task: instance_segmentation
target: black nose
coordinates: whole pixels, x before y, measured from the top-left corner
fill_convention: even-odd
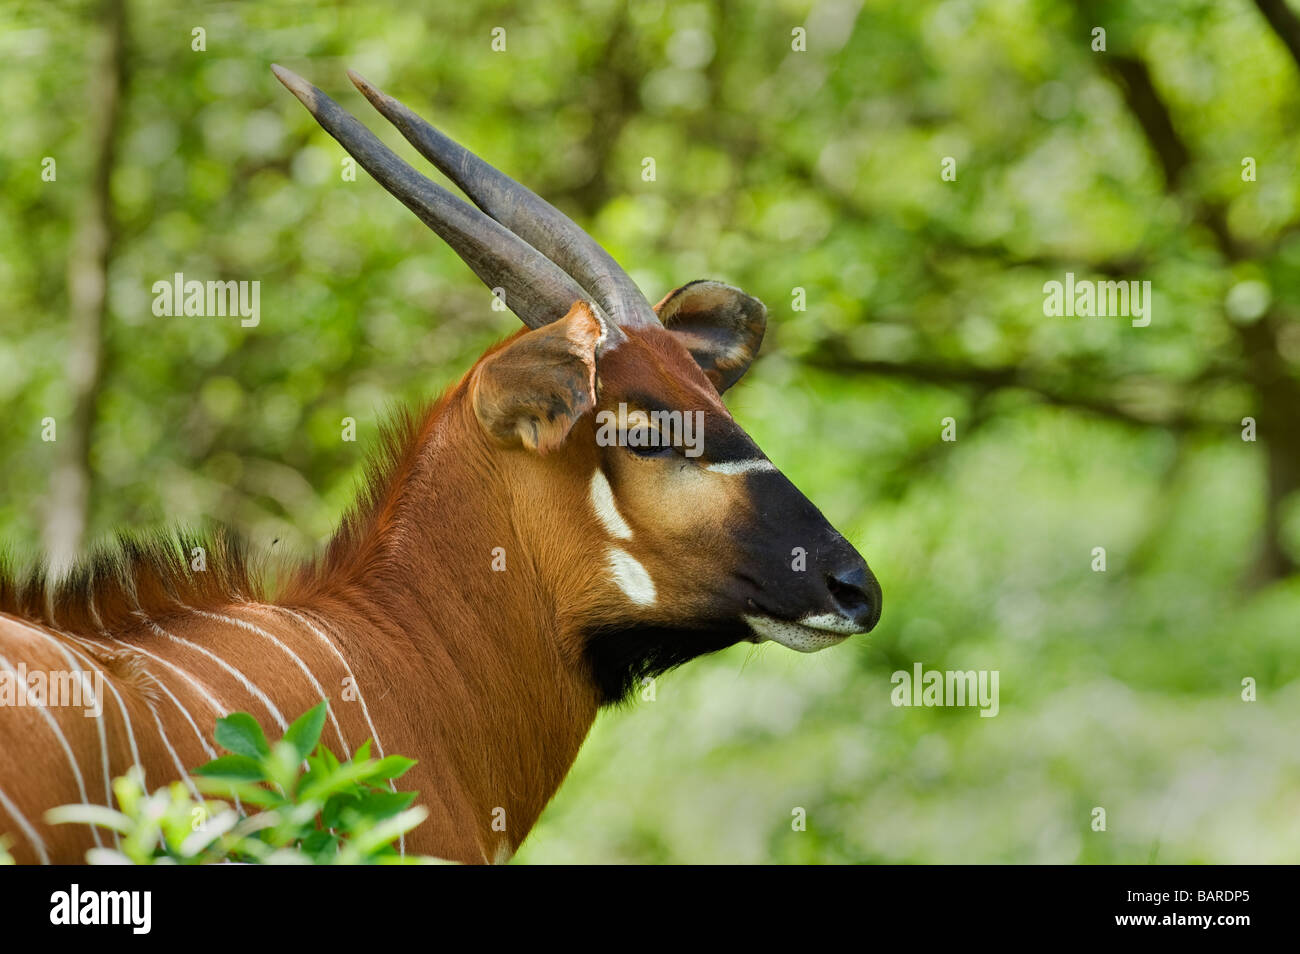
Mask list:
[[[827,586],[835,606],[865,632],[869,632],[880,619],[882,604],[882,593],[878,582],[863,562],[858,562],[853,565],[827,575]]]

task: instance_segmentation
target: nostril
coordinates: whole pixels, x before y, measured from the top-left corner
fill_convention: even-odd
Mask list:
[[[850,570],[826,575],[826,585],[830,596],[839,610],[867,631],[873,628],[880,616],[881,603],[879,586],[863,566],[855,566]]]
[[[868,609],[870,605],[868,597],[860,585],[846,578],[828,574],[826,581],[828,590],[836,604],[848,615],[855,617],[864,609]]]

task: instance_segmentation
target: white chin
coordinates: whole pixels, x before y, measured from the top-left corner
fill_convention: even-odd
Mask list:
[[[755,635],[755,642],[773,641],[798,652],[811,653],[837,644],[859,631],[857,627],[845,618],[832,614],[823,614],[815,616],[808,616],[797,622],[784,621],[765,616],[748,616],[742,617]]]

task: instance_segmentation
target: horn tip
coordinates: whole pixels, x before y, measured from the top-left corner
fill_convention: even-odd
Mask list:
[[[380,102],[387,99],[388,97],[370,83],[355,70],[350,69],[346,71],[348,77],[354,85],[368,100],[377,105]]]
[[[272,64],[271,69],[278,80],[288,89],[310,110],[314,111],[317,102],[316,95],[316,89],[304,79],[291,71],[277,64]]]

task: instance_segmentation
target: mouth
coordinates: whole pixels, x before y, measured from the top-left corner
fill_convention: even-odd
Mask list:
[[[747,615],[742,617],[753,633],[750,641],[756,644],[772,641],[798,652],[811,653],[839,644],[851,636],[865,632],[860,626],[843,615],[828,614],[810,614],[797,621],[781,620],[767,615]]]

